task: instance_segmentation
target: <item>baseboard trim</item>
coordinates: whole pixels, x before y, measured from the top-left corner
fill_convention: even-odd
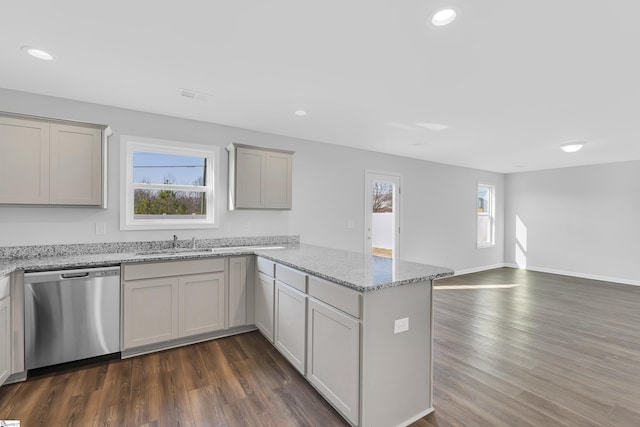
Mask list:
[[[165,350],[171,349],[207,341],[256,330],[255,325],[246,325],[223,330],[216,331],[203,334],[179,338],[174,340],[137,347],[124,350],[121,353],[121,358],[124,359]]]
[[[25,371],[21,372],[15,373],[9,376],[4,383],[4,385],[12,384],[15,383],[19,382],[23,382],[27,380],[27,373],[28,372]]]
[[[457,270],[454,271],[454,276],[462,275],[479,272],[495,269],[504,267],[507,265],[503,263],[498,263],[500,264],[496,264],[478,267],[470,268],[469,269]]]
[[[586,279],[627,285],[640,286],[640,280],[635,280],[616,277],[596,275],[576,272],[532,266],[526,266],[525,270],[540,272],[559,275]],[[510,263],[505,263],[505,267],[520,269],[518,265]]]
[[[526,269],[528,270],[540,272],[587,279],[621,284],[637,286],[640,286],[640,281],[616,277],[604,276],[588,274],[576,272],[552,269],[540,267],[531,266],[527,266]]]
[[[635,280],[616,277],[595,275],[583,273],[561,270],[532,266],[526,266],[525,270],[540,272],[572,277],[581,278],[612,283],[636,286],[640,286],[640,280]],[[501,264],[497,264],[454,271],[454,276],[456,276],[480,272],[504,267],[518,269],[523,269],[515,263],[505,263]]]
[[[434,408],[430,407],[411,418],[397,425],[399,426],[396,427],[405,427],[419,420],[433,412],[434,412]]]

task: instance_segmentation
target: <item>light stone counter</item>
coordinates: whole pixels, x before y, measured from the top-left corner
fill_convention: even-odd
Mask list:
[[[263,251],[256,249],[254,254],[356,290],[365,292],[412,283],[423,282],[454,275],[454,270],[442,267],[404,261],[394,261],[390,259],[353,252],[334,249],[311,245],[300,244],[291,246],[281,250],[273,250]]]
[[[49,247],[45,247],[44,254],[61,253],[57,256],[40,256],[36,246],[30,248],[25,257],[5,260],[0,260],[0,275],[7,275],[16,270],[31,271],[39,271],[106,266],[114,266],[126,263],[196,259],[226,256],[258,255],[316,276],[359,291],[364,292],[412,283],[428,281],[453,275],[453,270],[446,268],[404,261],[399,261],[358,253],[274,239],[267,241],[258,241],[264,246],[282,245],[285,249],[262,249],[252,241],[242,241],[252,246],[242,246],[207,248],[202,248],[192,251],[183,246],[178,253],[144,253],[156,249],[167,249],[147,245],[135,252],[119,252],[97,253],[95,246],[87,245],[83,254],[73,254],[69,251],[52,251]],[[130,247],[116,247],[121,250],[134,249]]]
[[[173,246],[171,241],[114,242],[104,243],[44,245],[0,247],[0,274],[9,274],[16,270],[29,271],[40,271],[105,266],[114,266],[124,263],[130,263],[169,260],[179,260],[238,255],[253,255],[253,247],[261,246],[288,245],[299,243],[299,236],[268,236],[260,237],[205,239],[196,240],[196,250],[190,249],[192,244],[191,239],[178,241],[178,253],[149,253],[156,251],[169,250]]]

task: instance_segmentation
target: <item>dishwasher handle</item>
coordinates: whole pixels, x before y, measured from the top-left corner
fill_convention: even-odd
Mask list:
[[[82,273],[65,273],[60,275],[61,278],[63,279],[67,279],[84,278],[89,277],[89,272],[84,272]]]
[[[94,267],[69,270],[46,271],[34,272],[25,272],[24,277],[24,284],[34,283],[55,282],[62,280],[77,280],[106,277],[119,276],[120,274],[120,266],[114,267]]]

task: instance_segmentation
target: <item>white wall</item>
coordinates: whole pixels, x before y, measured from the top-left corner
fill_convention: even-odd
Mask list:
[[[364,245],[364,169],[381,170],[401,173],[403,178],[401,251],[403,259],[446,266],[456,269],[474,269],[503,264],[503,241],[504,175],[422,161],[207,123],[7,90],[0,88],[0,111],[4,111],[69,119],[110,125],[114,133],[109,142],[109,208],[105,210],[89,208],[0,206],[0,246],[117,241],[168,240],[174,232],[181,238],[208,238],[300,234],[302,242],[362,252]],[[222,154],[226,155],[225,147],[232,142],[295,150],[293,169],[293,210],[284,212],[256,211],[226,211],[227,162],[225,156],[221,162],[219,195],[220,229],[161,231],[119,231],[119,180],[120,138],[121,134],[220,146]],[[497,246],[489,249],[476,249],[476,186],[478,181],[495,184],[497,189]],[[95,222],[106,222],[107,235],[95,235]],[[348,220],[354,221],[355,228],[347,228]]]
[[[394,227],[393,222],[394,216],[393,212],[374,212],[372,215],[372,247],[376,248],[393,249],[393,245]]]
[[[618,163],[513,174],[506,175],[506,186],[505,259],[506,263],[537,270],[635,284],[640,284],[640,161]]]

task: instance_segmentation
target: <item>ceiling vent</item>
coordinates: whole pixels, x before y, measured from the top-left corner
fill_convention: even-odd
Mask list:
[[[206,102],[210,99],[210,95],[183,88],[179,91],[181,96],[186,98],[193,99],[204,102]]]

